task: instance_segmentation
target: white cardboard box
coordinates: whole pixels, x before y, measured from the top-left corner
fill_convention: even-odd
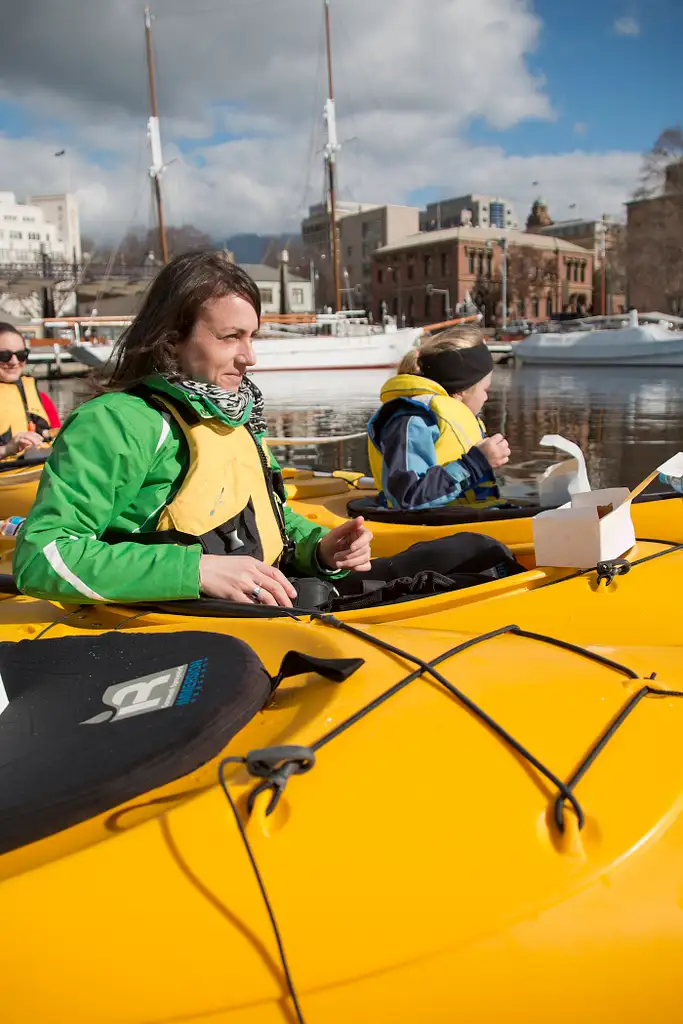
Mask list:
[[[631,501],[661,472],[676,476],[683,470],[683,452],[658,467],[634,489],[615,488],[592,491],[587,477],[584,458],[578,446],[557,435],[544,438],[541,442],[565,450],[573,456],[569,469],[562,473],[553,468],[543,476],[541,482],[554,479],[570,490],[570,501],[559,508],[540,513],[532,519],[536,564],[540,566],[566,567],[581,569],[594,567],[598,562],[621,557],[635,544],[635,534],[631,514]],[[612,504],[613,510],[600,518],[599,508]],[[546,488],[543,500],[548,500],[550,488]]]

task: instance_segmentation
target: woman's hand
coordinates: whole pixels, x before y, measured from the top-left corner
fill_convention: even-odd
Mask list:
[[[511,454],[509,444],[503,435],[499,433],[485,439],[477,445],[480,449],[493,469],[499,468],[508,462]]]
[[[249,556],[234,556],[202,555],[200,559],[200,588],[203,595],[242,603],[258,604],[291,608],[293,599],[296,598],[296,590],[283,574],[276,568]]]
[[[357,517],[333,529],[322,538],[318,545],[317,554],[320,565],[324,568],[332,570],[353,570],[361,572],[369,571],[370,565],[372,533],[364,525],[364,517]]]
[[[28,448],[42,445],[46,442],[43,437],[37,433],[32,431],[23,431],[14,435],[1,450],[3,458],[17,455]]]

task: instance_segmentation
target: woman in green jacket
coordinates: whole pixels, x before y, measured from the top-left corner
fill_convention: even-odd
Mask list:
[[[62,429],[44,472],[34,507],[18,535],[13,568],[20,590],[31,595],[69,602],[138,602],[197,598],[202,595],[242,602],[290,607],[297,593],[285,574],[337,578],[350,570],[370,570],[370,533],[359,518],[330,531],[298,516],[286,504],[279,467],[263,443],[265,428],[261,393],[245,374],[255,362],[252,341],[260,320],[260,295],[251,278],[219,252],[199,252],[176,257],[157,275],[141,310],[121,340],[113,373],[100,395],[76,409]]]

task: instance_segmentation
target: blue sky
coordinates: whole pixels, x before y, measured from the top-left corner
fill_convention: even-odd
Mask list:
[[[469,136],[474,142],[502,142],[509,154],[553,153],[579,144],[583,150],[597,152],[612,148],[643,151],[650,147],[662,129],[683,120],[683,0],[645,0],[637,5],[624,0],[535,0],[534,8],[543,21],[540,47],[527,59],[530,70],[545,77],[550,98],[558,116],[555,123],[528,120],[505,132],[497,132],[479,121],[471,126]]]

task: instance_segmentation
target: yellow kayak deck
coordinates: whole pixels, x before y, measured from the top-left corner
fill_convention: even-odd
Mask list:
[[[232,634],[251,644],[273,676],[290,649],[323,658],[359,658],[364,664],[340,684],[309,672],[281,684],[269,705],[214,759],[192,774],[66,831],[1,857],[0,925],[8,936],[3,983],[3,1022],[91,1024],[197,1021],[278,1024],[294,1020],[273,932],[235,817],[219,780],[219,761],[261,748],[295,744],[316,751],[312,770],[290,777],[271,816],[272,787],[258,795],[250,814],[245,801],[259,783],[238,761],[221,769],[276,915],[306,1024],[346,1024],[350,1021],[501,1022],[521,1011],[528,1022],[676,1020],[681,1004],[683,845],[682,801],[683,653],[680,641],[678,581],[683,574],[683,549],[642,541],[628,555],[633,568],[607,585],[593,573],[536,569],[473,589],[325,618],[207,617],[111,606],[70,609],[20,596],[0,601],[0,640],[48,640],[118,629],[135,635],[184,629]]]

